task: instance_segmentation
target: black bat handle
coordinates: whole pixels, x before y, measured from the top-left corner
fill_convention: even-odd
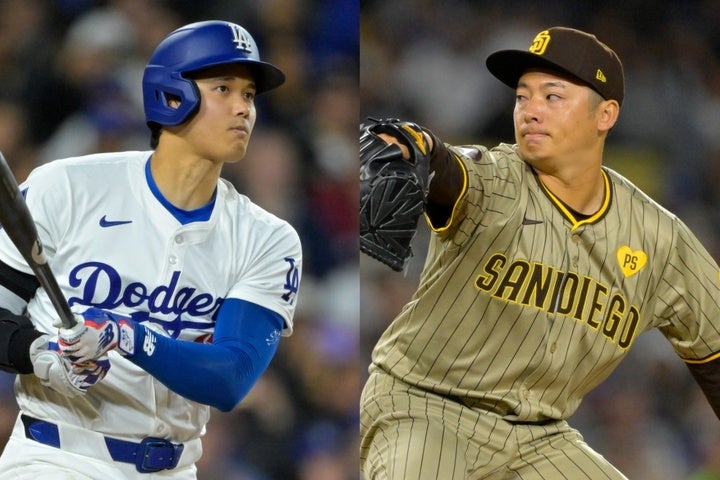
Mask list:
[[[59,316],[64,328],[72,328],[77,323],[48,264],[43,252],[43,248],[34,222],[13,175],[2,153],[0,153],[0,223],[5,229],[8,236],[31,268],[41,285],[45,290]]]

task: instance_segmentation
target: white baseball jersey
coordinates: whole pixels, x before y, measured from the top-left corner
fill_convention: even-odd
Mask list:
[[[57,160],[37,168],[20,187],[35,220],[48,261],[72,310],[84,311],[89,305],[127,315],[163,335],[188,341],[211,342],[215,317],[223,299],[234,298],[249,301],[278,313],[285,321],[284,335],[291,334],[302,260],[299,237],[291,225],[258,207],[222,179],[218,182],[214,206],[209,220],[182,225],[161,202],[148,183],[145,169],[152,152],[122,152]],[[41,386],[33,375],[17,375],[16,388],[19,406],[26,414],[132,440],[154,435],[181,443],[201,436],[209,417],[209,407],[182,398],[122,356],[110,351],[111,368],[106,378],[82,398],[71,401]],[[26,307],[37,329],[56,335],[56,312],[42,289]],[[32,273],[4,232],[0,230],[0,259],[17,270]]]

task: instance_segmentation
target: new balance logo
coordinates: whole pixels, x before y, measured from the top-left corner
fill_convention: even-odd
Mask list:
[[[281,331],[277,329],[275,329],[271,334],[270,336],[265,339],[266,345],[270,346],[276,343],[280,340],[281,335]]]
[[[113,221],[107,220],[106,215],[105,215],[100,219],[99,223],[100,227],[105,228],[121,225],[126,224],[132,223],[132,220],[122,221]]]
[[[152,356],[155,350],[156,339],[153,333],[146,329],[146,336],[143,343],[143,350],[148,356]]]

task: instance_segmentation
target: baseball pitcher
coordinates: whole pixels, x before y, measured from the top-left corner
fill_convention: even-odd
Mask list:
[[[361,129],[361,249],[399,271],[405,265],[418,216],[423,215],[433,232],[418,289],[378,340],[361,400],[361,467],[367,479],[490,479],[494,480],[625,479],[624,475],[592,449],[567,422],[586,394],[606,379],[643,332],[658,328],[692,372],[716,412],[720,414],[720,329],[720,286],[718,265],[685,224],[616,172],[602,165],[604,142],[618,119],[625,92],[622,64],[614,51],[591,34],[556,26],[538,33],[527,51],[502,50],[487,57],[488,71],[515,90],[514,144],[453,146],[444,143],[428,129],[397,119],[369,119]]]

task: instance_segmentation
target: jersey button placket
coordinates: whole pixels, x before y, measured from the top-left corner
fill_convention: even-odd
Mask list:
[[[169,253],[167,259],[169,265],[174,268],[178,267],[180,263],[181,253],[185,246],[185,238],[182,233],[178,233],[172,237],[172,242],[169,249]]]
[[[532,396],[532,394],[530,390],[525,386],[523,386],[521,390],[522,395],[525,400],[530,400]]]
[[[574,269],[577,269],[579,262],[579,257],[578,253],[579,245],[580,241],[581,241],[579,232],[575,232],[571,234],[571,242],[574,247],[574,251],[570,257],[570,261],[571,265]]]

